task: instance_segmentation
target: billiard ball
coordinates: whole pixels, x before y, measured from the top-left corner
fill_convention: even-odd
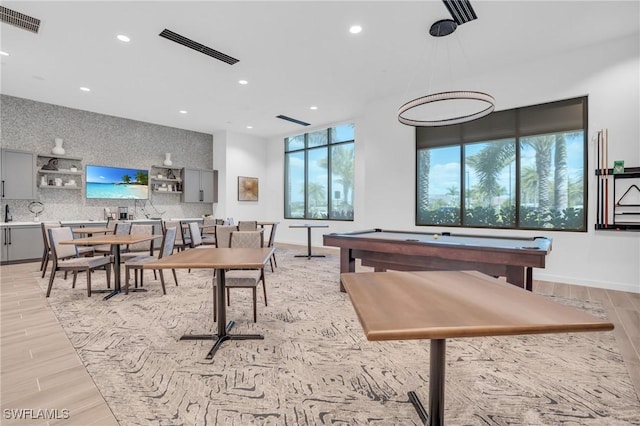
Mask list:
[[[439,237],[439,235],[438,234],[434,234],[433,237],[434,239],[438,239]]]

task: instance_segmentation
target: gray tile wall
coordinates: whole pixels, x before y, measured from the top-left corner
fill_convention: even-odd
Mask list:
[[[86,164],[149,169],[154,165],[162,165],[166,152],[170,152],[173,166],[179,168],[184,166],[211,169],[213,162],[213,139],[212,135],[110,116],[4,95],[0,95],[0,143],[2,147],[32,151],[37,154],[50,154],[54,144],[54,138],[62,138],[66,156],[81,157],[83,172]],[[39,216],[42,221],[57,220],[102,219],[104,206],[116,211],[118,206],[125,206],[139,218],[145,217],[133,200],[105,200],[85,199],[84,184],[82,190],[61,190],[41,188],[37,190],[37,199],[45,205],[45,211]],[[164,218],[199,217],[206,213],[212,213],[212,205],[182,203],[179,195],[151,193],[146,203],[148,213]],[[23,200],[7,200],[14,221],[28,221],[34,219],[27,207],[31,201]]]

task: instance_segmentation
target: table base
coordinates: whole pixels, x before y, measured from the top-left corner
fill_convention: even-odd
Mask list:
[[[326,257],[325,255],[321,255],[313,254],[311,255],[296,255],[293,257],[304,257],[309,259],[313,257]]]
[[[423,424],[431,426],[440,426],[444,425],[444,394],[445,380],[446,339],[432,339],[430,349],[430,372],[429,395],[429,412],[427,412],[418,397],[414,391],[409,391],[408,396],[410,401],[416,410]]]
[[[103,300],[107,300],[116,295],[122,292],[122,290],[120,289],[116,289],[112,290],[110,289],[106,289],[104,290],[92,290],[92,294],[95,293],[109,293],[103,299]],[[147,292],[147,289],[136,288],[134,289],[129,289],[129,292]]]
[[[226,326],[224,335],[214,334],[190,335],[183,335],[179,340],[215,340],[215,343],[208,353],[205,359],[212,359],[218,349],[224,341],[231,340],[263,340],[265,336],[258,334],[227,334],[233,327],[235,323],[234,321],[229,321]]]

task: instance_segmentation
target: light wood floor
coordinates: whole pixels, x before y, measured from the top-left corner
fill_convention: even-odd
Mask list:
[[[1,362],[0,381],[0,404],[2,411],[2,425],[62,424],[69,425],[118,425],[117,421],[80,360],[49,306],[43,293],[31,273],[39,268],[39,263],[29,263],[1,267],[0,273],[0,316],[1,324],[0,347]],[[615,291],[547,282],[536,281],[533,288],[536,293],[601,302],[610,320],[615,324],[614,335],[637,393],[640,398],[640,294]],[[36,410],[58,410],[50,413],[58,416],[58,420],[20,420],[7,419],[7,410],[32,409],[32,418],[39,414]],[[68,419],[61,419],[65,414],[68,409]]]

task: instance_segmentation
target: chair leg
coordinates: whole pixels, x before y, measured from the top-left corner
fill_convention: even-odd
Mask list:
[[[73,272],[73,277],[72,288],[75,289],[76,282],[77,278],[77,272],[75,269]],[[66,270],[65,273],[66,275]]]
[[[178,286],[178,283],[176,271],[175,269],[172,269],[172,271],[174,279],[176,286]],[[154,271],[155,273],[155,270]]]
[[[140,277],[140,286],[142,289],[143,285],[143,271],[145,271],[141,268],[139,271]]]
[[[268,260],[270,260],[270,264],[272,272],[274,272],[274,265],[273,256]]]
[[[276,258],[275,253],[275,251],[272,256],[275,266],[278,267]]]
[[[227,297],[227,306],[230,306],[230,293],[229,288],[225,288]]]
[[[264,270],[262,270],[262,280],[264,296],[265,306],[269,306],[267,304],[267,297],[266,286],[264,274]]]
[[[128,294],[129,290],[130,282],[130,273],[131,267],[128,267],[125,263],[125,282],[124,291],[125,295]],[[134,273],[135,275],[135,270]]]
[[[54,260],[54,262],[50,276],[46,297],[49,297],[51,292],[54,279],[56,270],[56,263]]]
[[[40,268],[39,270],[42,271],[44,267],[44,263],[46,258],[48,254],[48,250],[45,248],[44,250],[43,248],[43,253],[41,261]]]
[[[48,251],[44,260],[44,265],[43,265],[41,278],[45,278],[43,277],[45,276],[49,261],[49,254]]]
[[[91,297],[91,275],[92,271],[91,269],[87,269],[87,293],[88,297]]]
[[[163,270],[159,270],[160,279],[163,292],[164,295],[166,295],[166,290],[165,283],[164,279]]]

